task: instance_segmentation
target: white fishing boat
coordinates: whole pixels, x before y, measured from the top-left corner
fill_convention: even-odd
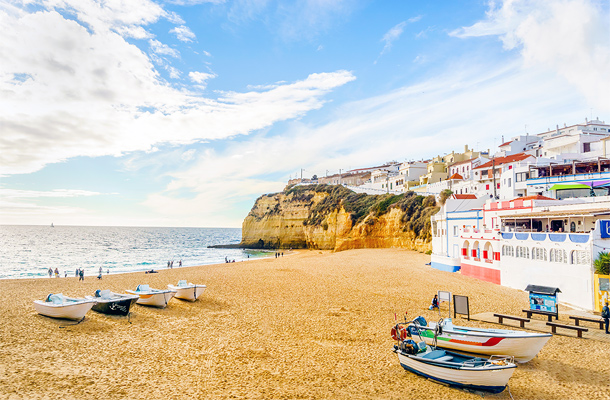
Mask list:
[[[424,318],[420,316],[407,326],[408,333],[412,336],[418,336],[428,344],[446,349],[486,355],[502,355],[514,357],[515,361],[522,363],[527,362],[534,358],[552,336],[551,334],[499,329],[472,328],[460,326],[455,326],[450,318],[446,318],[439,321],[441,329],[437,332],[435,344],[435,333],[439,324],[432,322],[428,324]]]
[[[496,359],[492,358],[488,359],[464,355],[440,349],[433,349],[429,347],[422,348],[423,342],[418,346],[413,340],[408,340],[394,346],[394,351],[397,355],[401,366],[406,370],[447,385],[463,389],[500,393],[505,389],[511,376],[515,370],[516,366],[509,358]],[[408,342],[413,342],[409,347]]]
[[[186,300],[194,302],[204,292],[207,287],[206,285],[198,285],[189,283],[185,280],[180,280],[177,286],[172,285],[168,283],[168,289],[176,292],[175,297],[177,298]]]
[[[136,303],[142,305],[154,306],[156,307],[165,308],[170,300],[173,298],[176,292],[172,290],[151,289],[148,284],[138,285],[135,291],[130,290],[126,290],[126,292],[131,294],[138,295],[139,297]]]
[[[38,313],[49,317],[56,318],[76,320],[80,320],[84,318],[85,314],[96,304],[95,300],[83,298],[69,298],[60,293],[56,294],[49,294],[44,301],[38,300],[34,300],[34,307]]]

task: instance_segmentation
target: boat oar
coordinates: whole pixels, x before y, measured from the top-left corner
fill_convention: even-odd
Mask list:
[[[75,323],[62,326],[59,326],[59,328],[64,328],[70,326],[78,325],[79,324],[83,321],[84,321],[85,317],[84,315],[83,318],[77,322]]]

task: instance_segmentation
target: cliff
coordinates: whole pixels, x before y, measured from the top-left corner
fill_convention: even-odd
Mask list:
[[[418,196],[411,192],[399,195],[374,195],[358,194],[341,186],[319,185],[291,187],[280,193],[264,195],[258,198],[242,226],[242,247],[275,249],[290,248],[307,248],[339,251],[348,249],[368,248],[397,247],[421,251],[431,251],[430,216],[439,211],[433,196]]]

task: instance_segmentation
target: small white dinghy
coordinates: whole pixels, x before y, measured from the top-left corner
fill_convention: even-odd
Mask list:
[[[175,297],[181,299],[187,300],[193,302],[204,292],[207,287],[206,285],[198,285],[189,283],[185,280],[180,280],[177,286],[172,285],[168,283],[168,289],[176,292]]]
[[[136,303],[141,305],[145,305],[163,308],[165,308],[170,300],[173,298],[176,292],[172,290],[168,290],[152,289],[146,284],[142,284],[137,287],[135,291],[130,290],[126,290],[126,292],[131,294],[138,295],[139,297]]]
[[[68,319],[73,320],[79,320],[83,319],[85,315],[95,304],[95,300],[93,300],[82,298],[69,298],[60,293],[56,294],[49,294],[45,301],[37,300],[34,301],[34,307],[39,314],[54,318]]]

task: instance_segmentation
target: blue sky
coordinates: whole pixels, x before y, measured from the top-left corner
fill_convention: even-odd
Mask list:
[[[239,227],[259,194],[280,191],[302,167],[306,177],[387,162],[420,159],[462,149],[465,144],[484,150],[499,145],[501,138],[542,131],[557,124],[582,122],[592,114],[608,121],[610,114],[610,14],[608,2],[561,0],[486,2],[481,1],[443,2],[331,0],[276,1],[268,0],[181,0],[165,1],[26,0],[0,2],[0,204],[0,224],[32,224]]]

